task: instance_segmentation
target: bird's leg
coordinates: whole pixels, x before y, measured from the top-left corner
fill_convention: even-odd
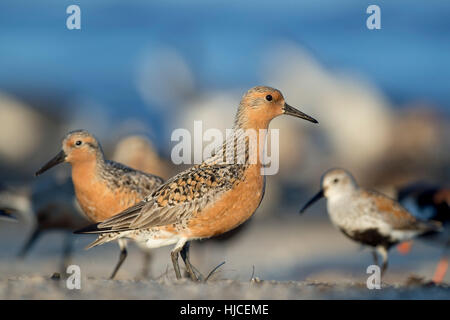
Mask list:
[[[448,257],[444,256],[442,256],[436,268],[432,281],[437,284],[438,284],[442,283],[445,277],[449,264]]]
[[[25,244],[22,248],[18,255],[19,258],[23,259],[27,254],[34,244],[41,234],[41,230],[38,228],[36,228],[32,233]]]
[[[125,239],[118,239],[118,241],[120,249],[120,255],[118,263],[117,263],[111,276],[110,275],[110,280],[114,279],[117,273],[127,256],[127,243]]]
[[[388,252],[386,247],[384,246],[377,246],[376,251],[381,255],[382,259],[381,276],[383,276],[388,266]]]
[[[181,279],[181,275],[179,266],[178,261],[178,255],[179,251],[175,250],[171,252],[171,256],[173,265],[177,279],[179,280]]]
[[[72,242],[73,240],[72,235],[71,233],[67,233],[67,235],[65,236],[63,248],[61,265],[62,269],[61,268],[62,272],[63,275],[66,271],[66,269],[69,264],[73,247],[72,246]]]
[[[203,279],[203,275],[191,264],[190,259],[189,251],[190,249],[190,242],[187,242],[183,247],[180,253],[182,258],[184,262],[188,273],[191,278],[192,281],[198,281],[201,279]]]
[[[183,248],[186,242],[186,239],[180,239],[173,250],[172,249],[171,256],[173,265],[177,280],[180,280],[181,278],[181,274],[179,265],[178,260],[178,256],[180,252]]]
[[[190,242],[187,242],[184,246],[180,253],[184,262],[186,266],[187,271],[190,276],[192,281],[201,281],[206,282],[215,272],[218,269],[224,264],[225,264],[225,261],[216,266],[206,277],[194,266],[190,263],[190,258],[189,254],[190,250]]]
[[[436,268],[432,281],[437,284],[438,284],[442,283],[445,277],[449,264],[449,258],[447,254],[447,251],[448,247],[446,247],[442,256]]]
[[[373,252],[372,253],[374,264],[378,266],[378,257],[376,249],[375,249],[371,251]]]
[[[143,266],[141,273],[141,277],[145,279],[146,278],[148,278],[149,274],[149,266],[151,259],[152,255],[151,255],[150,251],[146,250],[143,251],[143,255],[144,259]]]

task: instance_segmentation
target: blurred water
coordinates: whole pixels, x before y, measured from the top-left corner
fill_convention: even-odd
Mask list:
[[[377,1],[382,13],[382,30],[370,31],[366,28],[366,9],[370,1],[311,1],[307,3],[287,0],[278,2],[258,1],[172,1],[151,2],[147,1],[71,1],[53,0],[30,1],[3,0],[0,5],[0,89],[32,100],[53,98],[58,99],[55,108],[74,107],[68,101],[75,99],[89,99],[99,104],[112,119],[140,116],[159,132],[164,122],[164,108],[157,108],[142,99],[137,88],[138,71],[146,55],[161,47],[170,47],[178,51],[192,69],[198,89],[208,90],[216,88],[247,88],[260,83],[265,67],[262,63],[262,56],[267,49],[281,41],[288,40],[306,48],[329,68],[363,74],[378,86],[396,103],[401,104],[409,101],[424,100],[437,104],[447,112],[450,108],[450,63],[448,59],[450,52],[450,1]],[[82,13],[82,31],[70,31],[65,28],[66,8],[71,4],[80,5]]]

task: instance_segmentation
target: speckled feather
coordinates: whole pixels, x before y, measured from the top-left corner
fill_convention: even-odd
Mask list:
[[[203,210],[207,205],[217,200],[220,196],[242,180],[244,171],[249,164],[221,164],[210,160],[178,174],[170,179],[142,201],[136,205],[98,225],[99,229],[108,229],[108,231],[121,231],[162,226],[172,224],[181,224]],[[218,157],[214,157],[213,160],[218,160]]]
[[[136,170],[119,163],[109,160],[104,161],[99,163],[101,169],[97,171],[99,176],[108,185],[111,190],[120,189],[126,189],[138,193],[142,199],[143,198],[153,191],[165,181],[157,176]]]

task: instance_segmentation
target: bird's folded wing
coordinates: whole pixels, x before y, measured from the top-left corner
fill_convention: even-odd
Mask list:
[[[380,193],[373,191],[365,191],[365,194],[373,200],[371,202],[367,209],[373,212],[377,212],[382,220],[388,223],[393,229],[402,230],[431,230],[439,227],[430,222],[430,223],[425,222],[418,220],[410,213],[398,203],[394,200]]]
[[[229,189],[238,181],[239,169],[233,169],[234,166],[206,165],[199,165],[191,168],[175,176],[159,187],[156,191],[139,203],[119,214],[99,224],[98,229],[107,229],[107,232],[132,230],[163,226],[178,223],[200,212]]]
[[[116,187],[125,187],[128,189],[133,189],[137,192],[143,197],[146,196],[156,190],[164,181],[163,179],[157,176],[130,168],[124,165],[110,160],[106,160],[106,165],[103,174],[108,176],[107,177],[106,181],[110,181]]]

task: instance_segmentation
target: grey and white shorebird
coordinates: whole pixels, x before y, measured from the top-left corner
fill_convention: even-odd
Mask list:
[[[328,171],[321,177],[321,190],[299,210],[301,214],[311,205],[322,197],[327,198],[327,210],[332,223],[349,238],[359,243],[372,247],[374,262],[378,265],[378,252],[382,258],[381,270],[383,275],[388,265],[388,250],[393,246],[403,241],[409,240],[417,236],[440,231],[440,223],[433,221],[419,221],[396,201],[380,193],[360,188],[351,174],[343,169],[336,168]]]

